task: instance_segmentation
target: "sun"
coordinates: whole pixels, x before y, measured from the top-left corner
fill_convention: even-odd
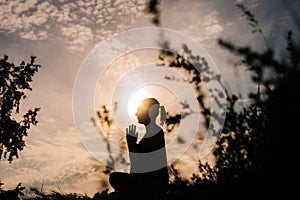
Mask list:
[[[128,113],[131,119],[136,119],[136,115],[137,109],[144,99],[150,97],[150,96],[146,89],[144,88],[139,88],[138,90],[134,91],[130,97],[129,96],[128,107]]]

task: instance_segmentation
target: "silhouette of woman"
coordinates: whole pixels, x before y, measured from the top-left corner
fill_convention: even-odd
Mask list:
[[[129,174],[125,173],[117,172],[112,173],[109,179],[110,185],[114,188],[115,192],[120,199],[160,199],[166,190],[168,184],[169,178],[167,166],[167,159],[165,145],[164,133],[161,127],[156,124],[156,119],[160,111],[162,123],[165,121],[166,116],[166,112],[164,107],[160,105],[158,101],[154,98],[145,98],[137,110],[136,115],[139,123],[144,124],[146,128],[146,132],[143,138],[137,144],[137,138],[136,125],[130,125],[126,130],[126,138],[129,151],[129,155],[131,166]]]

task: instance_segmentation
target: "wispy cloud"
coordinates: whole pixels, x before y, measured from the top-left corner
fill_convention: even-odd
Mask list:
[[[116,1],[104,0],[106,1],[78,1],[62,0],[50,1],[27,0],[23,1],[0,1],[0,32],[17,34],[20,38],[31,40],[62,39],[66,40],[68,47],[71,52],[80,52],[84,50],[87,45],[100,42],[100,41],[118,31],[122,28],[125,28],[136,21],[138,17],[142,14],[144,5],[145,2],[136,0],[132,1],[128,0]]]
[[[84,191],[94,191],[100,186],[96,184],[102,179],[105,180],[105,178],[93,165],[101,165],[91,158],[87,151],[85,151],[73,127],[70,127],[63,130],[59,130],[51,134],[51,137],[41,136],[39,140],[35,140],[33,143],[29,142],[25,151],[26,156],[21,156],[11,164],[7,163],[1,163],[1,180],[4,181],[6,186],[13,187],[20,182],[28,188],[33,187],[39,188],[44,187],[44,191],[58,190],[58,185],[65,192],[71,191],[71,187],[85,183],[89,183],[93,182],[95,185],[94,187],[88,186],[79,188],[78,192],[82,193]]]
[[[195,24],[190,25],[185,31],[184,29],[184,33],[191,35],[199,42],[203,44],[207,43],[211,44],[211,41],[217,40],[215,39],[219,37],[223,30],[223,26],[221,24],[218,19],[219,15],[219,13],[215,10],[209,14],[205,16]]]

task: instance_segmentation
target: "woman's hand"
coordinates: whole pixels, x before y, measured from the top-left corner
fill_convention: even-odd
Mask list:
[[[135,152],[136,144],[137,146],[138,133],[136,131],[136,126],[132,124],[131,126],[130,124],[128,128],[126,128],[126,136],[127,142],[129,149],[129,151],[134,152]]]
[[[130,124],[128,128],[126,128],[126,134],[130,135],[131,136],[137,137],[138,136],[138,132],[136,132],[136,125],[132,124],[131,126]]]

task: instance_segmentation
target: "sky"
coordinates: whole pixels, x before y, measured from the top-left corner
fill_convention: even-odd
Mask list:
[[[104,164],[92,156],[89,149],[82,142],[83,138],[77,130],[73,106],[74,86],[83,67],[90,57],[104,41],[119,34],[136,28],[153,27],[150,16],[143,12],[145,0],[118,0],[84,1],[57,0],[45,1],[34,0],[12,1],[0,0],[0,56],[8,55],[10,61],[19,64],[22,60],[29,61],[31,55],[37,56],[36,63],[43,65],[32,81],[33,92],[27,92],[27,98],[22,102],[21,112],[36,107],[42,108],[37,117],[39,123],[30,129],[29,135],[26,139],[26,147],[11,164],[2,159],[0,163],[0,179],[6,188],[14,188],[20,181],[26,188],[35,187],[44,191],[56,190],[66,192],[76,192],[91,195],[107,187],[107,176],[102,173]],[[219,1],[189,0],[163,0],[161,6],[161,27],[176,31],[199,44],[207,53],[216,65],[229,92],[241,94],[243,100],[247,101],[247,93],[253,90],[249,72],[230,67],[235,58],[217,45],[216,39],[221,38],[243,45],[250,45],[257,49],[262,50],[266,47],[261,35],[251,33],[252,28],[241,16],[241,12],[235,5],[236,1],[230,0]],[[162,84],[148,87],[148,93],[151,89],[157,91],[151,94],[156,95],[167,106],[168,110],[180,110],[180,104],[173,100],[183,99],[187,95],[194,110],[198,110],[193,105],[193,95],[189,94],[190,86],[184,83],[168,83],[163,76],[157,76],[164,71],[155,71],[152,76],[149,68],[157,62],[157,50],[141,49],[114,59],[105,72],[99,78],[95,90],[95,107],[110,103],[112,99],[121,99],[125,96],[132,97],[133,93],[141,83],[133,84],[136,80],[135,74],[152,79]],[[271,1],[263,0],[242,1],[255,16],[267,40],[268,44],[277,49],[279,54],[283,48],[282,44],[288,29],[296,30],[295,34],[299,34],[286,6],[289,2],[295,9],[299,7],[299,2],[276,0]],[[181,156],[173,157],[184,177],[190,177],[197,169],[196,163],[199,158],[197,146],[203,141],[193,140],[191,146],[197,148],[186,148]],[[193,132],[186,128],[202,119],[194,115],[187,118],[177,132]],[[117,134],[109,140],[117,143],[119,138],[123,134]],[[212,157],[209,153],[202,161],[214,162]],[[124,126],[129,122],[128,118],[116,131],[124,130]],[[173,141],[177,134],[167,136],[167,141]],[[167,71],[166,73],[181,76],[179,72]],[[122,89],[122,84],[133,85]],[[116,116],[116,122],[123,121]],[[171,159],[173,154],[171,149],[169,153]],[[90,78],[86,76],[87,84]],[[82,94],[83,100],[86,95]]]

